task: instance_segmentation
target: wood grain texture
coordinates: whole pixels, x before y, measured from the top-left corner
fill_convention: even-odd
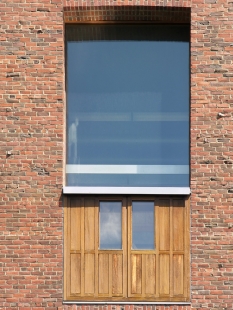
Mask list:
[[[84,257],[84,266],[85,264],[84,273],[84,294],[94,294],[94,290],[95,284],[94,286],[95,280],[94,274],[95,276],[95,269],[94,262],[95,262],[94,258],[94,254],[85,254]]]
[[[81,293],[81,255],[79,254],[71,254],[71,266],[70,264],[71,270],[71,281],[70,288],[71,294],[77,294]]]
[[[123,255],[121,254],[113,254],[112,257],[112,293],[113,297],[115,295],[123,294]]]
[[[84,217],[85,217],[84,222],[84,250],[94,250],[95,248],[95,215],[94,200],[85,200]]]
[[[156,268],[155,255],[153,254],[150,255],[146,254],[145,257],[145,294],[148,295],[154,295],[156,291]]]
[[[174,296],[179,295],[183,295],[184,293],[184,266],[183,255],[174,255],[173,258],[173,286]]]
[[[110,254],[99,254],[98,258],[98,280],[99,278],[98,293],[101,294],[108,294],[109,292],[109,255],[112,255]]]
[[[81,237],[80,239],[81,233],[81,224],[80,226],[81,220],[81,209],[80,207],[81,203],[79,199],[73,199],[71,200],[70,217],[70,246],[71,250],[81,250]]]
[[[169,206],[170,204],[169,200],[162,200],[160,201],[159,214],[159,249],[160,251],[164,250],[168,251],[170,248],[170,210]]]
[[[184,235],[185,237],[184,230],[184,212],[185,210],[183,206],[184,206],[184,204],[182,200],[173,200],[173,250],[176,251],[183,251],[184,249]]]
[[[142,255],[138,255],[131,254],[131,290],[132,294],[141,294],[142,292]]]
[[[130,199],[122,198],[122,250],[99,250],[99,204],[100,198],[73,197],[65,202],[67,207],[64,211],[65,261],[65,269],[64,273],[65,279],[65,296],[67,300],[114,301],[188,301],[189,295],[189,200],[173,198],[155,198],[155,238],[157,246],[154,250],[132,250],[132,219]]]
[[[159,265],[159,270],[160,274],[159,275],[159,289],[160,295],[169,295],[170,291],[170,260],[169,255],[164,254],[160,254]]]

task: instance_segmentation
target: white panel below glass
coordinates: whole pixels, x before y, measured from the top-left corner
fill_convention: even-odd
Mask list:
[[[73,174],[189,174],[189,165],[77,165],[68,164],[66,167],[66,173]]]
[[[68,186],[64,186],[63,189],[63,194],[134,194],[163,195],[189,195],[191,192],[189,187],[96,187]]]

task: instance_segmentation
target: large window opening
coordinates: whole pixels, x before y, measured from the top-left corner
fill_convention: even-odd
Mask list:
[[[66,186],[101,188],[114,187],[145,187],[149,188],[164,187],[189,187],[189,26],[183,25],[114,24],[82,24],[82,25],[66,25],[67,90],[67,148],[66,171]]]

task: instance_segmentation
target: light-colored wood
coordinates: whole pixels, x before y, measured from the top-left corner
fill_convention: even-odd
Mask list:
[[[99,260],[98,258],[99,263],[98,268],[99,273],[98,276],[99,282],[99,286],[98,293],[101,294],[108,294],[109,292],[109,254],[99,254]]]
[[[169,200],[160,200],[159,213],[159,250],[170,250],[170,207],[169,209],[170,204]]]
[[[84,287],[84,294],[94,294],[94,285],[95,281],[94,280],[95,270],[94,265],[95,261],[94,254],[86,254],[84,255],[85,265],[85,269],[84,274],[85,280]]]
[[[132,294],[141,294],[142,292],[142,255],[133,255],[132,253],[131,258],[131,290]]]
[[[184,254],[184,283],[184,294],[187,299],[190,299],[190,197],[187,197],[185,200],[185,222],[184,227],[185,225],[184,232],[184,236],[185,234],[184,241],[185,241],[184,248],[185,249]]]
[[[159,266],[159,287],[160,295],[169,295],[170,291],[170,259],[169,255],[161,254],[160,253]]]
[[[85,263],[84,246],[84,217],[85,219],[84,211],[84,207],[85,203],[84,198],[82,198],[81,203],[80,219],[81,235],[80,246],[81,244],[81,294],[79,295],[84,296],[85,280]]]
[[[131,262],[131,258],[132,240],[132,201],[129,197],[127,200],[127,294],[130,298],[132,295],[132,288],[131,290],[132,285],[132,281]]]
[[[95,224],[94,233],[94,242],[95,264],[94,284],[94,294],[95,298],[98,298],[99,294],[99,281],[98,277],[99,273],[99,235],[99,200],[97,199],[94,200],[95,205],[94,216],[94,226]]]
[[[174,282],[173,286],[174,296],[179,295],[183,295],[184,293],[184,284],[183,286],[184,280],[184,266],[183,255],[173,255],[173,274]]]
[[[95,248],[95,208],[94,199],[85,199],[85,207],[84,212],[85,216],[84,225],[84,250],[94,250]]]
[[[190,222],[189,199],[173,197],[158,197],[155,201],[155,250],[132,250],[132,216],[131,199],[122,198],[122,250],[99,250],[99,206],[100,198],[74,196],[65,200],[64,217],[64,263],[64,296],[66,300],[95,301],[175,301],[188,301],[190,297],[189,286],[190,279],[189,248],[189,228]],[[134,197],[135,201],[152,201],[151,197]],[[105,196],[101,201],[120,201],[119,197],[111,197],[107,200]]]
[[[169,268],[169,296],[174,296],[174,290],[173,288],[174,284],[173,269],[173,240],[174,242],[173,233],[173,215],[174,215],[172,206],[173,200],[171,197],[170,202],[169,208],[170,218],[170,241],[169,258]]]
[[[69,226],[69,208],[70,210],[68,203],[69,205],[70,200],[68,200],[65,196],[64,198],[64,209],[63,207],[64,213],[64,298],[67,299],[69,298],[70,294],[70,287],[69,289],[70,281],[70,253],[69,234],[68,228]]]
[[[146,294],[145,295],[146,287],[146,258],[144,254],[141,254],[141,294],[143,298]]]
[[[178,200],[174,199],[173,202],[173,246],[173,250],[176,251],[183,251],[184,249],[184,235],[185,237],[184,230],[184,210],[185,212],[184,205],[184,201],[182,200]]]
[[[81,233],[80,218],[81,210],[80,206],[81,202],[80,199],[73,199],[71,200],[70,217],[70,234],[71,250],[80,250],[81,248],[80,241],[81,241],[80,237]]]
[[[118,257],[118,265],[119,271],[122,270],[121,276],[118,277],[118,281],[117,290],[121,291],[120,290],[121,286],[122,288],[122,296],[126,298],[128,295],[128,289],[127,285],[128,281],[128,273],[127,275],[128,270],[127,266],[128,260],[128,232],[129,234],[127,219],[128,219],[127,206],[127,199],[123,197],[122,202],[122,248],[123,252],[122,261],[120,258],[121,256]],[[118,252],[118,256],[120,254],[119,250]],[[120,291],[119,294],[121,294]]]
[[[156,283],[155,292],[155,296],[154,296],[156,299],[159,298],[159,243],[160,235],[159,231],[160,227],[159,220],[159,199],[155,199],[155,224],[157,229],[155,231],[155,240],[156,244],[155,253],[155,277]]]
[[[145,294],[148,295],[154,295],[156,291],[156,264],[155,260],[156,258],[154,254],[148,255],[147,253],[145,256],[144,254],[145,260],[145,269],[146,267],[145,274]]]
[[[112,257],[113,259],[113,254],[109,255],[108,254],[109,262],[109,266],[108,271],[109,275],[108,280],[108,297],[111,298],[112,298],[113,284],[113,274],[112,276],[113,270],[113,264]]]
[[[81,254],[71,254],[71,279],[70,290],[71,294],[80,294],[81,292]]]
[[[113,296],[122,295],[123,293],[123,255],[115,254],[113,254],[112,257],[112,294]]]

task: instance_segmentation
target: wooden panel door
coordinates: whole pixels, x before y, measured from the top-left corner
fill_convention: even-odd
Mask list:
[[[124,199],[120,200],[122,204],[122,248],[118,250],[101,250],[99,247],[99,206],[100,200],[95,198],[82,198],[72,197],[66,201],[67,205],[65,209],[65,288],[66,296],[71,300],[81,300],[85,301],[92,300],[107,300],[111,299],[120,300],[127,297],[127,224],[126,205]]]
[[[73,196],[65,200],[64,217],[64,242],[65,250],[64,287],[66,300],[83,301],[136,301],[189,301],[189,296],[189,205],[189,200],[182,197],[132,197],[131,199],[122,197],[110,197],[96,198],[92,196]],[[99,208],[101,201],[114,202],[121,202],[121,225],[122,245],[117,249],[105,249],[100,246],[100,221]],[[133,202],[152,202],[153,215],[148,217],[141,226],[140,216],[147,211],[139,209],[139,225],[137,229],[136,240],[132,232],[133,223],[132,208]],[[153,246],[147,242],[151,237],[151,230],[147,230],[151,223],[151,217],[153,218]],[[140,240],[146,243],[146,249],[140,248]]]

